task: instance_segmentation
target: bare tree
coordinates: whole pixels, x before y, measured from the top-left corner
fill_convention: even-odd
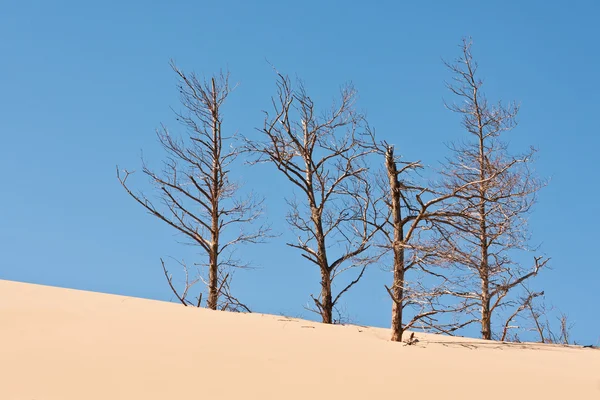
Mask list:
[[[394,147],[385,143],[376,146],[377,152],[385,157],[385,178],[380,181],[386,211],[380,213],[383,222],[374,221],[375,226],[380,230],[383,241],[378,247],[382,249],[379,259],[390,252],[393,275],[392,285],[386,288],[392,299],[392,341],[402,341],[403,331],[416,327],[434,327],[438,330],[446,331],[457,327],[447,326],[434,317],[439,314],[455,313],[465,309],[460,305],[452,307],[443,301],[449,290],[447,284],[448,278],[436,270],[443,258],[445,246],[440,246],[431,233],[434,226],[452,223],[453,219],[464,212],[450,202],[456,194],[470,186],[477,185],[479,181],[466,182],[461,186],[439,190],[430,184],[416,184],[413,180],[414,172],[424,167],[418,162],[404,162],[394,154]],[[412,312],[409,318],[405,321],[404,309],[410,308]],[[411,279],[406,278],[409,271],[414,274]]]
[[[405,163],[398,169],[400,160],[396,158],[393,146],[385,146],[385,167],[387,179],[386,186],[387,191],[386,202],[388,213],[381,230],[385,244],[381,248],[392,253],[393,277],[392,286],[386,288],[392,299],[392,341],[401,341],[404,331],[411,328],[418,321],[437,313],[439,309],[435,305],[438,296],[421,286],[415,287],[406,278],[407,272],[415,268],[425,266],[428,258],[436,254],[432,251],[422,251],[425,244],[419,238],[421,224],[428,216],[428,209],[433,205],[441,200],[434,199],[430,202],[423,202],[422,197],[428,189],[418,187],[406,180],[404,175],[422,167],[420,163],[414,162]],[[403,318],[404,309],[410,305],[422,306],[408,323],[404,323]]]
[[[183,269],[185,278],[183,290],[177,290],[173,283],[173,277],[166,268],[164,260],[161,258],[161,265],[169,286],[179,302],[186,306],[201,307],[202,303],[202,292],[195,298],[193,302],[188,298],[189,292],[197,283],[202,282],[208,288],[208,283],[203,279],[200,273],[191,279],[189,268],[185,262],[178,262]],[[238,300],[231,292],[231,283],[232,273],[221,268],[218,272],[217,283],[217,295],[218,301],[216,309],[224,311],[241,312],[251,313],[250,308],[246,305]]]
[[[230,168],[240,153],[239,149],[226,145],[233,139],[222,134],[222,107],[231,90],[228,73],[217,75],[206,81],[198,79],[194,73],[186,74],[171,63],[172,68],[179,77],[178,87],[184,112],[176,112],[177,120],[186,127],[187,136],[183,139],[172,136],[164,125],[157,132],[158,139],[167,156],[162,171],[156,172],[143,163],[143,173],[150,178],[158,193],[158,204],[142,193],[132,192],[127,181],[131,173],[125,170],[122,175],[117,166],[117,176],[127,193],[149,212],[173,228],[193,244],[198,246],[207,257],[195,266],[208,267],[208,279],[204,280],[201,275],[190,280],[187,266],[183,263],[186,279],[185,287],[180,294],[175,287],[162,259],[162,267],[169,284],[179,301],[185,305],[201,305],[201,294],[195,302],[187,300],[188,291],[196,283],[203,280],[208,289],[206,308],[248,309],[229,294],[230,269],[246,265],[234,257],[233,251],[237,245],[245,243],[257,243],[263,241],[268,232],[264,225],[253,229],[253,223],[261,214],[261,203],[251,195],[244,198],[238,196],[239,186],[230,179]]]
[[[543,299],[544,292],[535,292],[524,286],[524,291],[525,295],[521,298],[520,305],[507,320],[504,326],[500,340],[520,342],[519,332],[526,331],[534,332],[541,343],[563,344],[565,345],[574,344],[571,339],[571,331],[574,325],[566,314],[548,306]],[[513,330],[512,336],[508,333]],[[554,322],[551,322],[551,317],[553,317]]]
[[[523,266],[517,261],[516,252],[524,250],[532,250],[528,246],[530,236],[527,229],[527,217],[538,191],[545,184],[535,177],[530,168],[535,149],[517,157],[511,156],[500,136],[515,127],[518,105],[489,104],[482,90],[482,82],[477,76],[477,63],[473,60],[470,41],[464,40],[462,46],[462,55],[454,64],[446,64],[454,76],[452,83],[448,84],[450,91],[460,99],[459,103],[447,104],[448,108],[461,116],[463,126],[471,140],[450,146],[453,154],[442,170],[448,190],[462,186],[455,197],[455,206],[462,216],[454,219],[452,225],[439,225],[440,241],[447,245],[446,260],[462,273],[456,280],[451,294],[462,299],[467,314],[474,316],[469,322],[480,322],[483,339],[492,339],[492,318],[495,312],[505,307],[519,305],[508,295],[525,281],[535,276],[549,261],[542,257],[535,257],[529,268]],[[464,186],[466,182],[479,181],[477,185]]]
[[[509,339],[509,334],[510,330],[518,329],[522,329],[522,326],[514,324],[518,317],[519,317],[525,313],[525,311],[530,311],[534,318],[533,319],[537,326],[538,333],[540,327],[533,311],[533,302],[535,298],[539,297],[544,295],[544,292],[534,292],[526,290],[527,295],[522,298],[519,306],[515,308],[514,312],[507,318],[502,330],[502,334],[500,338],[501,341],[505,341]],[[517,341],[518,336],[513,336],[513,341]],[[542,342],[544,342],[543,333],[540,334]]]
[[[289,78],[278,73],[277,87],[278,95],[272,99],[273,114],[266,112],[264,125],[261,131],[264,140],[246,140],[246,149],[257,155],[256,162],[270,162],[299,190],[300,197],[288,199],[290,210],[286,219],[298,234],[297,242],[286,244],[301,251],[303,257],[318,267],[321,275],[321,290],[318,298],[312,297],[316,308],[324,323],[333,323],[332,313],[340,297],[359,281],[363,275],[368,259],[365,255],[375,230],[365,221],[368,211],[372,205],[372,187],[365,177],[366,169],[363,158],[373,150],[363,147],[364,118],[354,110],[355,92],[354,87],[348,86],[342,90],[339,104],[320,115],[315,106],[301,82],[293,89]],[[355,267],[361,267],[357,277],[335,295],[331,292],[334,280],[343,272]]]

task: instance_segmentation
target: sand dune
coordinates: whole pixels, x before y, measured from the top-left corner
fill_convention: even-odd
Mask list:
[[[270,315],[225,313],[184,307],[178,304],[5,281],[0,281],[0,400],[228,399],[390,399],[600,399],[600,350],[571,347],[508,344],[417,333],[419,343],[412,346],[388,342],[388,330],[355,326],[328,326],[312,322]]]

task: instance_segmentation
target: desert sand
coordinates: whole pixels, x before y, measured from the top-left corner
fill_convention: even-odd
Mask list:
[[[308,321],[271,315],[230,313],[185,307],[179,304],[0,280],[0,400],[229,399],[540,399],[600,399],[600,350],[539,344],[511,344],[417,333],[418,343],[410,346],[388,341],[389,330],[357,326],[330,326]]]

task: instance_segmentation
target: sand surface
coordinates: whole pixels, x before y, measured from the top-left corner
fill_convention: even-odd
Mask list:
[[[178,304],[6,281],[0,281],[0,400],[237,399],[502,399],[600,399],[600,350],[533,344],[508,344],[417,333],[419,343],[409,346],[388,341],[389,330],[356,326],[329,326],[302,320],[262,314],[236,314],[184,307]]]

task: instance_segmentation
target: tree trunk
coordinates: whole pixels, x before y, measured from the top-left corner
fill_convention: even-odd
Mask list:
[[[209,294],[207,304],[208,309],[216,310],[218,305],[219,289],[218,276],[219,264],[218,260],[219,252],[219,235],[220,237],[219,214],[221,179],[222,179],[220,162],[221,158],[220,149],[221,151],[221,143],[220,124],[218,110],[216,107],[211,110],[212,114],[212,132],[214,145],[212,149],[212,158],[213,160],[211,182],[211,203],[212,209],[211,222],[211,241],[209,259]],[[218,104],[217,93],[215,80],[213,77],[212,82],[212,104]]]
[[[332,314],[333,312],[332,294],[331,281],[329,271],[322,270],[321,293],[321,310],[322,322],[328,324],[332,324],[333,322]]]
[[[214,243],[211,247],[210,258],[209,270],[208,289],[208,293],[207,308],[214,310],[218,309],[217,308],[218,300],[218,264],[216,250],[217,248]]]
[[[482,292],[481,305],[481,314],[482,338],[488,340],[492,340],[491,323],[491,312],[490,308],[489,285],[489,281],[487,275],[483,277],[481,287]]]
[[[478,127],[479,149],[479,155],[478,159],[479,165],[479,177],[481,182],[479,186],[479,194],[480,198],[479,205],[480,229],[480,252],[481,258],[479,271],[481,282],[481,313],[482,339],[491,340],[491,317],[489,287],[489,280],[490,276],[488,246],[486,201],[487,203],[487,184],[485,180],[488,176],[488,172],[485,153],[485,145],[484,140],[485,136],[482,119],[482,111],[478,102],[478,92],[476,86],[473,91],[473,102],[476,114]]]
[[[481,282],[481,313],[482,339],[491,340],[491,311],[490,306],[489,283],[490,274],[489,265],[489,257],[487,245],[487,227],[485,217],[485,205],[482,200],[480,207],[480,216],[481,220],[480,224],[481,236],[480,235],[481,257],[479,271]]]
[[[395,269],[394,274],[394,284],[392,291],[394,297],[392,304],[392,336],[391,340],[399,342],[402,341],[403,329],[402,319],[403,307],[403,287],[399,283],[404,281],[404,273],[403,268],[399,269]]]
[[[315,228],[315,237],[317,244],[318,261],[320,265],[321,277],[320,314],[321,313],[323,323],[329,324],[333,323],[333,308],[331,276],[327,255],[327,250],[325,240],[325,236],[322,223],[322,215],[321,210],[317,207],[311,198],[311,218]],[[307,181],[312,191],[312,176],[307,174]]]
[[[489,264],[487,224],[486,200],[487,192],[486,183],[484,182],[487,177],[487,171],[486,160],[484,152],[483,131],[481,127],[481,118],[478,110],[478,119],[480,128],[479,157],[480,178],[481,182],[479,191],[480,199],[479,205],[480,229],[480,254],[481,258],[479,271],[481,282],[481,314],[482,338],[490,341],[492,337],[491,328],[491,312],[490,307],[489,284],[490,273]]]
[[[402,245],[404,238],[403,228],[401,221],[400,184],[398,180],[397,168],[394,159],[393,147],[389,146],[387,150],[386,155],[386,168],[390,186],[391,208],[393,223],[394,236],[393,251],[393,284],[391,290],[393,298],[392,305],[392,341],[401,341],[403,332],[402,317],[403,307],[404,271],[404,249]]]

